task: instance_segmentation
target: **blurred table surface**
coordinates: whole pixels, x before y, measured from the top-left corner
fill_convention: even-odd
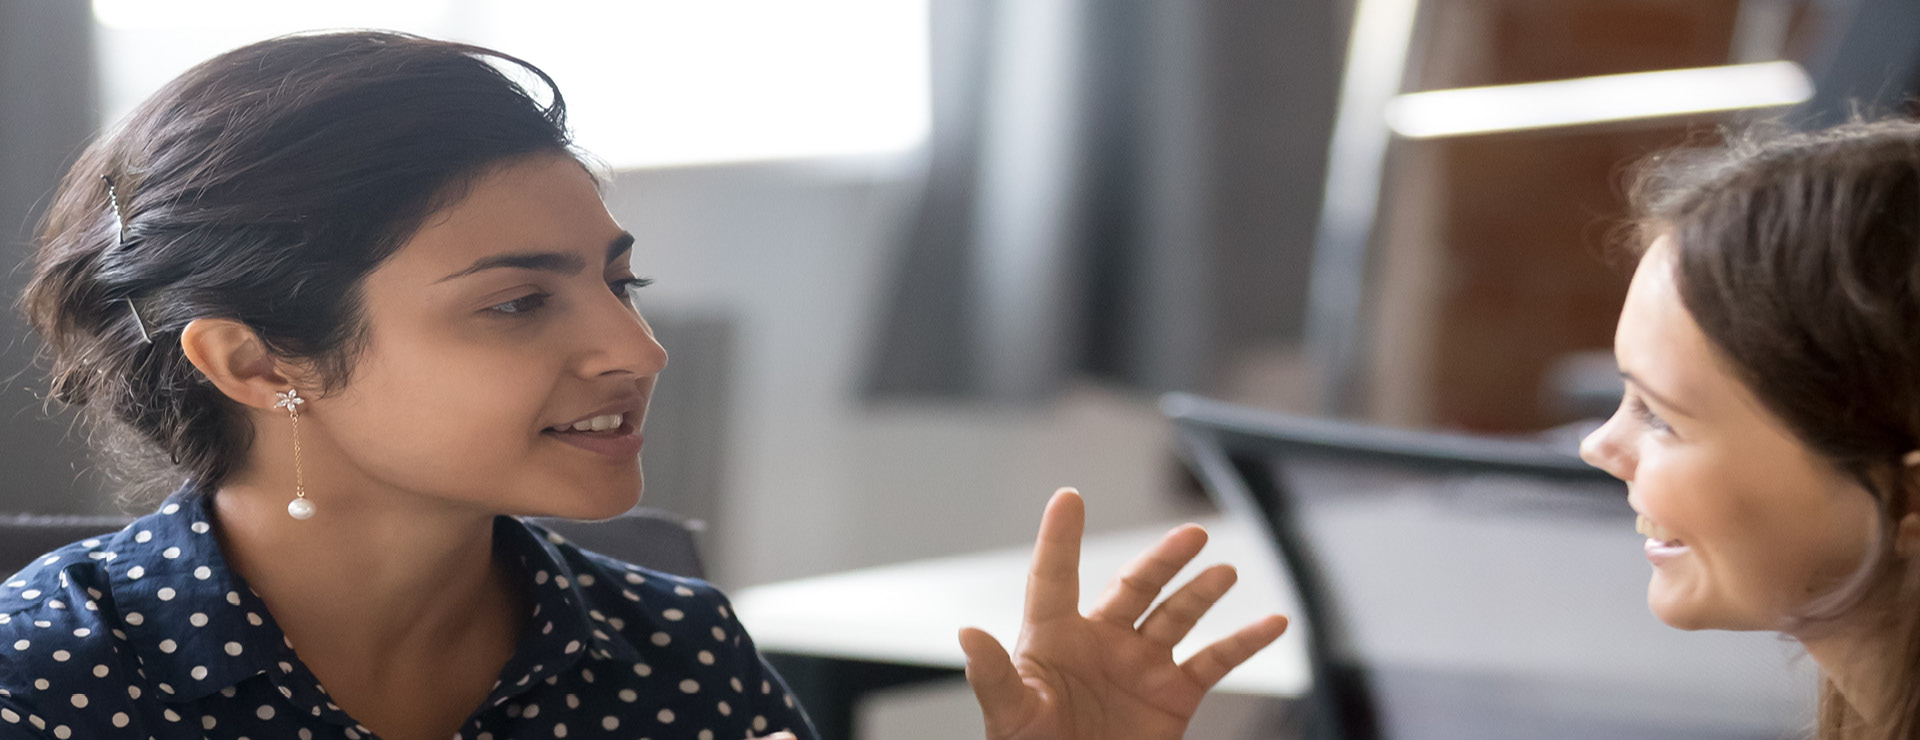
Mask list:
[[[1599,713],[1624,706],[1717,724],[1735,721],[1770,727],[1794,724],[1812,708],[1814,667],[1795,644],[1770,633],[1685,632],[1666,627],[1650,614],[1645,603],[1649,570],[1630,522],[1448,510],[1414,499],[1386,499],[1321,513],[1313,526],[1324,534],[1328,575],[1340,587],[1356,645],[1371,668],[1492,678],[1516,701],[1589,704]],[[963,625],[984,628],[1011,648],[1018,634],[1030,548],[1017,547],[843,572],[743,589],[733,596],[740,617],[762,651],[870,663],[957,669],[965,665],[955,634]],[[1287,635],[1222,680],[1219,691],[1296,698],[1311,689],[1304,621],[1297,619],[1293,590],[1264,531],[1252,521],[1217,516],[1198,520],[1211,534],[1210,544],[1176,582],[1213,563],[1228,562],[1240,569],[1240,581],[1175,652],[1179,658],[1269,612],[1296,616]],[[1081,562],[1083,606],[1092,604],[1114,572],[1166,531],[1172,523],[1087,536]]]

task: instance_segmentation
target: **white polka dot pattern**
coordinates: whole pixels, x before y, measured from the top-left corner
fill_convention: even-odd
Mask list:
[[[186,489],[120,533],[63,547],[0,583],[0,738],[29,737],[173,740],[263,738],[357,740],[375,735],[332,702],[277,627],[264,603],[226,566],[200,496]],[[503,516],[494,523],[498,551],[515,558],[532,583],[533,617],[493,692],[455,737],[461,740],[507,738],[651,738],[655,740],[729,740],[786,729],[810,739],[815,734],[778,677],[765,665],[717,590],[702,582],[650,571],[579,550],[556,535]]]

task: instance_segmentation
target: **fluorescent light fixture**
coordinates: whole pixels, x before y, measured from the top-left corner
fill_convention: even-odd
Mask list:
[[[1792,62],[1778,61],[1761,63],[1600,76],[1544,82],[1431,91],[1398,95],[1385,110],[1387,124],[1395,133],[1411,138],[1430,138],[1660,117],[1706,112],[1792,105],[1809,99],[1814,89],[1804,69]]]
[[[97,27],[103,101],[108,120],[116,120],[174,76],[201,60],[246,43],[289,32],[340,27],[387,28],[487,45],[536,63],[560,83],[579,144],[615,169],[794,159],[896,157],[922,146],[930,129],[928,0],[541,0],[329,0],[320,3],[247,0],[91,0]]]
[[[330,0],[324,3],[264,2],[257,0],[92,0],[92,13],[99,26],[117,30],[144,31],[218,28],[238,30],[242,34],[265,32],[275,34],[305,29],[358,24],[382,27],[405,27],[436,23],[452,10],[452,0]]]

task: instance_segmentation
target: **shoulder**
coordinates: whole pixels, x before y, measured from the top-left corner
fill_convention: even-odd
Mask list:
[[[707,581],[662,572],[580,548],[561,537],[535,527],[551,546],[573,579],[572,587],[579,593],[590,619],[613,627],[641,653],[666,651],[683,655],[708,665],[741,652],[738,659],[758,661],[750,642],[744,642],[744,633],[724,592]]]
[[[578,548],[564,542],[557,547],[575,575],[575,580],[591,605],[641,613],[665,622],[679,622],[694,614],[705,615],[731,620],[732,614],[728,599],[721,590],[704,580],[669,574]]]
[[[598,600],[620,599],[630,603],[647,603],[651,600],[687,599],[724,604],[726,599],[718,589],[701,579],[675,575],[625,561],[586,549],[536,522],[522,520],[524,524],[548,546],[553,554],[573,576],[577,584]]]
[[[97,718],[102,686],[122,676],[120,685],[136,685],[137,661],[107,615],[112,613],[106,581],[103,538],[78,542],[43,555],[31,565],[0,582],[0,730],[31,730],[49,737],[84,737]],[[113,698],[126,698],[123,688]]]
[[[782,682],[763,661],[721,591],[703,580],[669,574],[584,550],[533,522],[526,526],[501,528],[502,545],[522,556],[532,587],[535,614],[547,621],[530,631],[527,646],[570,656],[584,647],[595,665],[580,672],[585,682],[625,682],[614,694],[623,702],[646,701],[656,704],[661,723],[696,722],[709,726],[712,734],[734,737],[759,735],[775,728],[792,728],[806,738],[814,735]]]
[[[102,602],[110,601],[105,562],[113,557],[106,538],[94,538],[71,544],[40,556],[30,565],[0,581],[0,635],[9,638],[3,647],[11,650],[17,641],[48,637],[55,642],[63,637],[85,639],[104,623]],[[15,661],[0,659],[0,666]]]
[[[116,557],[111,548],[111,543],[118,534],[109,534],[74,542],[41,555],[17,572],[0,581],[0,615],[44,603],[43,599],[50,598],[66,587],[72,579],[100,573],[105,562]]]

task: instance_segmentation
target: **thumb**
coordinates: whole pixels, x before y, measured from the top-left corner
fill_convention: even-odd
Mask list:
[[[959,640],[966,657],[965,675],[981,708],[988,736],[1003,736],[1011,729],[1025,724],[1028,713],[1029,692],[1006,651],[997,639],[982,630],[968,627],[960,631]]]

